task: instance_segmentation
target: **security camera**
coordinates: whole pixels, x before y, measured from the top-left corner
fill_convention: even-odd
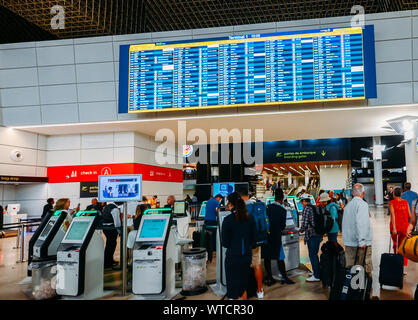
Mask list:
[[[24,157],[22,151],[15,149],[16,150],[12,150],[10,154],[10,157],[13,161],[18,162],[22,161]]]

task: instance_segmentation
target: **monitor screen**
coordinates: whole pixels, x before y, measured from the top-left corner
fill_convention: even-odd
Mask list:
[[[286,210],[287,212],[286,220],[286,224],[287,228],[289,226],[294,226],[295,224],[293,215],[292,210]]]
[[[303,211],[303,207],[302,203],[301,203],[299,198],[295,198],[295,200],[297,207],[298,211]]]
[[[85,235],[88,230],[91,223],[90,219],[89,221],[74,221],[71,226],[65,238],[66,241],[81,241],[84,239]]]
[[[200,207],[199,217],[205,217],[206,209],[206,204],[202,204],[201,209]]]
[[[55,220],[49,220],[49,221],[43,230],[40,236],[40,238],[46,238],[49,233],[54,225],[55,224]]]
[[[114,176],[99,176],[99,201],[103,202],[118,201],[142,201],[142,175],[116,175]]]
[[[184,201],[178,201],[177,203],[177,200],[174,204],[174,214],[185,214],[186,210],[186,205]]]
[[[120,106],[119,112],[139,112],[173,110],[237,107],[252,105],[276,105],[282,103],[288,103],[362,100],[369,98],[376,98],[376,82],[374,36],[374,26],[346,27],[291,31],[261,34],[239,35],[209,39],[163,42],[121,46],[119,94]]]
[[[220,194],[224,197],[225,197],[234,192],[235,190],[235,184],[233,183],[214,183],[213,186],[213,196],[217,196],[215,195]]]
[[[160,219],[156,218],[158,219],[144,219],[143,222],[141,231],[139,236],[139,240],[144,239],[150,240],[154,239],[156,240],[161,239],[163,238],[167,223],[170,220],[166,219]]]

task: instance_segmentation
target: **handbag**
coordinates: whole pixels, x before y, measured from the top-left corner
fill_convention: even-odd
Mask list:
[[[416,231],[412,232],[412,236],[411,238],[407,238],[407,237],[403,240],[398,249],[398,253],[405,257],[409,260],[416,262],[418,262],[418,232]]]

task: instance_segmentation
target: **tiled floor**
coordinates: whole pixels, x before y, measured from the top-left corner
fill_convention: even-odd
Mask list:
[[[406,269],[408,273],[404,278],[404,286],[402,290],[380,290],[378,282],[379,266],[380,258],[381,254],[388,251],[389,246],[388,217],[383,209],[373,209],[373,227],[374,233],[373,256],[374,269],[373,276],[373,295],[380,296],[380,299],[412,299],[416,287],[418,282],[418,264],[411,261]],[[16,244],[16,238],[0,239],[0,299],[29,299],[23,292],[19,282],[25,278],[27,265],[24,263],[15,263],[19,258],[19,250],[13,248]],[[288,286],[277,284],[273,286],[265,288],[265,299],[302,300],[321,300],[328,299],[328,290],[322,288],[321,284],[317,283],[312,284],[305,281],[306,277],[306,273],[294,278],[296,284]],[[127,299],[132,296],[122,297],[120,293],[117,289],[120,282],[120,273],[116,272],[112,272],[105,275],[105,286],[117,288],[115,293],[106,299]],[[210,290],[205,293],[197,296],[186,298],[189,299],[214,300],[221,299]],[[216,279],[216,258],[208,266],[207,279]],[[301,239],[301,262],[308,262],[307,253],[307,249]],[[114,258],[118,259],[119,255],[118,247]],[[28,234],[26,241],[28,241],[31,234]]]

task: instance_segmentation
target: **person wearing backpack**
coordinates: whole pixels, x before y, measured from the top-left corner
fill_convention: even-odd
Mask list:
[[[302,220],[302,224],[300,229],[300,233],[304,233],[304,243],[308,245],[309,256],[311,263],[313,271],[312,275],[305,280],[308,282],[320,282],[320,274],[318,253],[323,236],[316,233],[314,229],[314,219],[315,207],[311,205],[309,196],[303,196],[300,200],[303,207]]]
[[[328,194],[324,192],[324,193],[321,194],[320,199],[320,203],[321,207],[328,211],[332,218],[334,222],[331,231],[330,230],[327,234],[328,238],[329,241],[333,241],[337,242],[337,238],[339,230],[338,219],[338,205],[334,202],[332,202],[332,201]]]
[[[273,259],[277,261],[278,268],[282,276],[281,283],[284,284],[292,284],[296,283],[288,278],[285,265],[285,256],[282,243],[282,232],[286,227],[287,212],[283,205],[284,195],[282,189],[276,189],[275,201],[267,206],[267,212],[270,224],[270,230],[268,243],[262,246],[262,256],[264,259],[264,264],[266,272],[265,283],[267,286],[271,286],[276,282],[272,275],[271,263]]]
[[[248,214],[253,217],[256,225],[256,245],[252,251],[252,267],[254,268],[255,276],[257,283],[257,299],[264,299],[264,291],[262,287],[263,279],[263,273],[261,263],[261,246],[267,242],[268,232],[269,229],[266,205],[262,202],[258,202],[251,200],[247,189],[243,189],[239,191],[241,198],[245,202]]]
[[[227,289],[226,296],[230,299],[247,300],[247,291],[249,284],[250,268],[252,251],[255,241],[255,223],[252,216],[248,214],[245,203],[236,191],[227,196],[228,204],[228,209],[232,212],[224,220],[222,226],[222,246],[226,248],[225,269]]]

